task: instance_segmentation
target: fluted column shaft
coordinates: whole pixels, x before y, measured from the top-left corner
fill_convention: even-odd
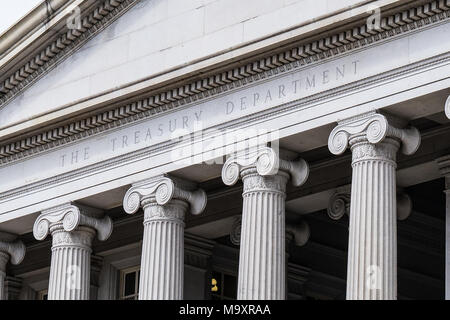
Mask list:
[[[9,259],[9,255],[7,253],[1,252],[0,253],[0,300],[4,300],[6,299],[5,294],[5,285],[6,269],[6,265]]]
[[[353,157],[352,164],[353,173],[352,178],[350,213],[347,288],[347,299],[368,300],[391,300],[397,298],[397,263],[396,202],[396,153],[400,145],[398,141],[388,138],[377,144],[370,144],[363,135],[352,137],[350,143]]]
[[[200,189],[195,189],[195,184],[167,175],[161,175],[133,184],[124,197],[124,210],[129,214],[134,214],[141,206],[144,211],[144,228],[139,295],[139,300],[176,300],[183,299],[184,281],[184,216],[188,210],[195,215],[200,214],[205,208],[207,200],[206,193]]]
[[[445,243],[445,252],[446,250],[445,257],[446,262],[445,273],[445,298],[446,300],[450,300],[450,176],[449,174],[447,185],[447,187],[445,192],[446,194],[446,214]]]
[[[141,263],[141,273],[139,295],[139,300],[183,300],[184,255],[184,217],[185,213],[188,208],[188,204],[184,201],[173,199],[168,203],[164,205],[159,205],[154,199],[142,200],[142,205],[144,209],[144,228],[143,243]]]
[[[33,235],[38,240],[44,240],[50,232],[52,236],[52,252],[48,293],[48,300],[88,300],[90,297],[90,279],[91,249],[92,241],[95,235],[101,241],[108,239],[111,234],[113,226],[112,220],[108,216],[104,216],[100,210],[94,208],[68,203],[62,205],[44,210],[36,220],[33,227]]]
[[[238,299],[258,299],[281,300],[286,298],[286,271],[285,232],[285,188],[289,175],[281,171],[277,174],[272,176],[262,176],[258,174],[255,167],[242,169],[241,174],[244,183],[241,240],[238,285]]]
[[[309,174],[308,164],[302,159],[295,161],[287,161],[279,158],[279,151],[267,146],[256,146],[229,156],[222,169],[222,179],[226,185],[233,185],[241,178],[243,182],[243,201],[242,222],[240,240],[240,253],[237,297],[241,300],[247,299],[277,300],[286,299],[286,293],[285,210],[285,193],[287,180],[291,180],[294,186],[300,186],[306,181]]]
[[[376,111],[372,111],[349,119],[342,120],[331,132],[328,143],[329,150],[336,155],[342,154],[349,145],[352,152],[352,179],[350,204],[349,240],[346,296],[348,300],[392,300],[397,299],[397,234],[396,155],[400,147],[403,154],[410,155],[416,152],[420,145],[421,137],[419,131],[413,127],[405,127],[405,121]],[[339,202],[338,207],[329,209],[330,216],[337,220],[345,212],[346,202],[345,198]],[[404,218],[404,213],[399,215]]]
[[[50,231],[53,237],[52,244],[52,252],[48,293],[48,300],[89,300],[90,275],[91,251],[91,244],[95,234],[95,230],[89,227],[81,226],[74,230],[69,232],[64,230],[62,222],[58,222],[50,226]]]

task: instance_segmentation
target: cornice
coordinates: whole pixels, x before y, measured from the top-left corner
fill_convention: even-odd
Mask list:
[[[46,0],[48,1],[43,1],[17,22],[6,30],[0,34],[0,68],[3,66],[2,59],[19,46],[40,32],[41,28],[45,26],[48,32],[49,26],[49,21],[55,18],[70,5],[76,1],[85,1],[83,0]]]
[[[166,141],[131,153],[122,155],[63,174],[0,193],[0,200],[8,198],[19,197],[26,193],[37,191],[41,191],[59,184],[98,172],[113,167],[120,166],[131,161],[144,158],[150,155],[154,156],[177,146],[177,141]],[[444,57],[439,57],[423,61],[389,73],[364,80],[335,90],[326,91],[302,100],[301,102],[290,103],[287,105],[281,105],[275,110],[271,110],[249,116],[244,119],[240,119],[222,124],[216,127],[219,131],[224,128],[233,128],[238,126],[244,122],[250,123],[276,115],[279,113],[288,111],[293,108],[301,108],[312,103],[316,104],[333,96],[360,89],[397,76],[401,76],[405,73],[431,67],[436,63],[450,60],[450,53]],[[122,119],[110,124],[106,124],[100,128],[95,128],[60,141],[53,142],[49,145],[43,145],[26,155],[29,156],[42,152],[46,152],[52,148],[77,141],[82,138],[94,136],[103,132],[109,128],[113,128],[122,124],[141,120],[143,119],[136,115],[129,119]],[[9,161],[0,158],[0,166],[6,165],[12,161],[21,161],[24,157],[19,154],[11,157]],[[205,139],[210,139],[211,135],[205,134]],[[342,157],[332,161],[339,162]],[[421,136],[423,140],[427,134]],[[433,134],[433,131],[428,134]]]
[[[450,0],[437,0],[385,17],[381,21],[381,29],[368,31],[365,24],[312,42],[300,45],[282,53],[276,54],[218,74],[124,105],[115,108],[41,133],[0,146],[0,165],[16,161],[59,146],[97,134],[107,130],[119,127],[171,111],[202,99],[208,99],[228,91],[270,78],[297,69],[358,50],[366,46],[406,34],[431,25],[447,21],[450,16]],[[301,104],[313,102],[317,100],[331,97],[342,91],[342,87],[315,95],[302,100]],[[388,74],[392,77],[398,74],[424,65],[420,63],[412,66],[408,66],[370,79],[372,83],[385,80]],[[343,87],[348,90],[361,87],[368,83],[365,79]],[[428,65],[448,58],[446,55],[427,61]],[[131,5],[134,0],[124,0],[120,6]],[[239,121],[235,121],[233,125],[238,125]],[[298,101],[295,107],[300,107]],[[282,106],[284,110],[289,106]],[[256,115],[261,118],[262,114]]]

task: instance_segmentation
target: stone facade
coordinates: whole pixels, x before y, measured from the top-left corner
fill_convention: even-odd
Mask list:
[[[448,299],[450,290],[449,228],[450,142],[449,53],[450,1],[341,1],[133,0],[71,1],[54,6],[54,12],[30,13],[0,38],[0,174],[0,220],[0,299],[41,299],[62,300],[113,299],[166,300],[195,299],[248,299],[252,300],[327,299],[386,300],[432,297]],[[21,25],[33,26],[33,32],[23,34]],[[36,21],[49,21],[47,30]]]

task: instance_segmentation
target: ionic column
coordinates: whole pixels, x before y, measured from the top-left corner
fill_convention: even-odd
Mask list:
[[[19,300],[20,293],[22,288],[22,278],[10,276],[7,276],[5,280],[5,298],[8,300]]]
[[[309,172],[307,163],[303,160],[292,162],[279,159],[278,155],[273,149],[266,147],[262,147],[239,153],[228,158],[222,169],[222,179],[226,185],[234,185],[241,176],[243,183],[243,205],[240,248],[238,284],[238,299],[262,299],[281,300],[286,298],[285,217],[285,190],[287,181],[291,178],[294,185],[299,186],[305,182]]]
[[[133,215],[142,206],[144,213],[144,230],[141,263],[141,272],[139,288],[139,300],[183,300],[184,262],[184,217],[187,210],[196,215],[201,213],[205,208],[207,199],[204,191],[200,189],[194,191],[194,185],[182,180],[163,175],[134,184],[125,195],[123,204],[126,212]]]
[[[289,250],[293,242],[297,246],[304,246],[308,242],[310,235],[310,230],[309,225],[306,221],[301,221],[296,224],[290,224],[286,225],[286,238],[285,236],[286,247],[285,267],[286,277],[285,281],[286,285],[285,290],[286,294],[285,299],[287,299],[290,288],[288,286],[289,280],[288,282],[289,270]]]
[[[450,301],[450,155],[440,157],[437,161],[440,171],[440,172],[445,179],[446,208],[445,237],[445,299]]]
[[[397,236],[396,219],[397,215],[396,184],[396,154],[400,146],[403,153],[408,155],[414,153],[420,145],[420,134],[416,128],[404,129],[399,129],[391,125],[386,116],[373,112],[355,118],[343,121],[331,132],[328,144],[330,150],[334,155],[342,154],[349,144],[352,152],[352,178],[350,208],[348,263],[347,274],[347,300],[382,300],[397,299]]]
[[[445,108],[444,106],[445,113],[448,119],[449,118],[450,120],[450,97],[449,95],[445,103]]]
[[[302,246],[306,244],[308,240],[310,235],[310,231],[309,226],[305,221],[300,221],[300,223],[293,225],[294,224],[286,225],[285,244],[285,266],[286,282],[285,286],[286,294],[286,298],[288,295],[288,278],[287,280],[288,272],[289,250],[291,243],[294,242],[296,246]],[[229,237],[231,242],[235,245],[240,245],[241,237],[241,229],[242,221],[240,215],[234,217],[233,225],[232,225]]]
[[[33,229],[34,237],[38,240],[44,240],[50,231],[52,238],[52,252],[48,293],[48,300],[88,300],[90,297],[90,291],[91,247],[93,238],[97,234],[98,239],[102,241],[108,239],[112,231],[112,221],[108,216],[102,217],[101,211],[83,206],[68,203],[57,207],[42,211],[42,213],[35,222]]]
[[[445,299],[450,301],[450,155],[449,155],[436,159],[441,173],[445,178],[445,182],[446,190],[445,189],[446,197],[446,222],[445,241],[446,253],[445,257],[446,262],[445,273]],[[444,107],[446,116],[450,119],[450,95],[447,99]]]
[[[91,255],[91,264],[90,285],[90,300],[98,300],[98,291],[100,284],[100,274],[103,264],[103,257],[94,255]]]
[[[349,216],[350,214],[350,209],[351,189],[350,185],[346,185],[337,188],[332,196],[330,197],[327,210],[327,213],[330,218],[334,220],[338,220],[342,218],[345,214]],[[400,221],[406,220],[412,212],[412,200],[408,194],[401,190],[397,190],[396,196],[397,200],[397,206],[396,204],[397,214],[397,220]]]
[[[5,288],[6,268],[8,261],[15,265],[21,263],[24,258],[26,249],[22,241],[16,240],[16,236],[5,232],[0,232],[0,300],[6,300]]]

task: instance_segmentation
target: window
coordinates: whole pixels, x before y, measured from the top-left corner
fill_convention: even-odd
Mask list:
[[[44,290],[42,290],[37,293],[37,300],[48,300],[48,290],[46,289]]]
[[[237,277],[233,275],[221,272],[213,271],[211,282],[212,284],[214,278],[216,285],[212,286],[211,293],[211,298],[214,300],[237,300]]]
[[[137,300],[138,298],[139,289],[140,267],[136,266],[137,267],[128,268],[120,271],[120,283],[119,300]]]

